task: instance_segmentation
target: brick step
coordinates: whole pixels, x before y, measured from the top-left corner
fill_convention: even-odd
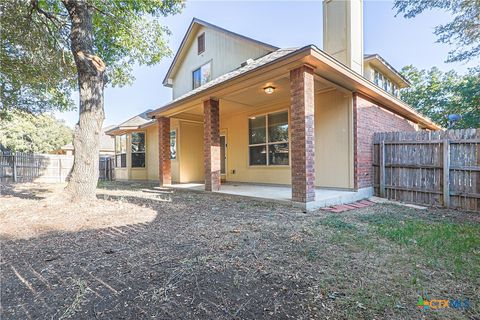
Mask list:
[[[337,205],[329,207],[323,208],[322,210],[331,212],[335,213],[339,213],[352,210],[368,207],[374,205],[375,203],[368,200],[362,200],[353,203]]]

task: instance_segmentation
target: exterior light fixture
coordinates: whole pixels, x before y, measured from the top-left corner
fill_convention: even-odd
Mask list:
[[[274,93],[275,89],[276,88],[272,86],[268,86],[264,88],[263,89],[266,94],[270,94]]]

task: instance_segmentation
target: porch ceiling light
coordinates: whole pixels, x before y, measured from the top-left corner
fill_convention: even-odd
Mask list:
[[[274,93],[275,89],[276,88],[272,86],[268,86],[264,88],[263,89],[266,94],[270,94]]]

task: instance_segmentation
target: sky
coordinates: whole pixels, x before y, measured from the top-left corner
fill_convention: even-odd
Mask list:
[[[315,1],[187,1],[186,7],[181,14],[164,18],[162,22],[173,32],[168,40],[173,53],[176,52],[191,21],[195,17],[229,30],[279,47],[296,47],[314,44],[322,49],[322,0]],[[448,45],[436,43],[436,37],[433,33],[435,26],[451,21],[450,14],[440,11],[427,11],[412,19],[406,19],[401,16],[395,17],[392,1],[364,0],[364,52],[379,54],[399,71],[403,66],[411,64],[420,69],[428,69],[435,66],[444,71],[453,69],[460,73],[466,72],[468,68],[475,66],[473,61],[468,64],[462,63],[445,63],[448,52],[453,48]],[[106,87],[105,92],[105,126],[118,124],[146,110],[160,107],[172,99],[171,89],[163,86],[162,81],[173,59],[173,54],[157,65],[149,67],[141,66],[134,66],[135,80],[132,85],[119,88]],[[55,113],[56,118],[62,119],[72,128],[78,120],[78,111]],[[78,104],[78,94],[73,97]]]

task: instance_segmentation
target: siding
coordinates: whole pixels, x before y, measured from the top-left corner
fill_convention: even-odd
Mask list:
[[[178,61],[180,65],[177,70],[172,76],[173,82],[173,88],[172,93],[174,99],[184,94],[193,89],[192,84],[192,72],[209,61],[212,61],[212,79],[220,76],[239,67],[245,61],[250,58],[256,59],[270,52],[260,46],[225,33],[205,27],[201,27],[197,33],[192,35],[192,40],[189,45],[185,48],[186,53],[182,59]],[[197,48],[197,37],[205,31],[205,50],[202,54],[198,55]]]

